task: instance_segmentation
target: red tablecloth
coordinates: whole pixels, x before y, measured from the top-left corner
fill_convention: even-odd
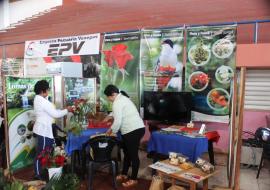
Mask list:
[[[207,133],[206,131],[204,135],[207,137],[208,140],[215,142],[218,142],[220,137],[219,133],[216,131],[208,131]],[[190,128],[184,127],[186,128],[179,129],[183,132],[192,133],[192,132],[199,131],[200,128],[194,127],[195,128]]]
[[[108,128],[112,125],[108,122],[92,122],[90,121],[88,125],[88,128]]]
[[[216,131],[208,131],[210,132],[206,132],[205,135],[208,139],[209,140],[210,140],[217,143],[219,140],[220,136],[218,132]]]

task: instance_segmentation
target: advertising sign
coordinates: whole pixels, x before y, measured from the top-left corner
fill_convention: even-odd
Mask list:
[[[134,103],[139,107],[139,64],[140,42],[140,32],[133,32],[129,33],[106,34],[104,37],[104,42],[102,50],[101,63],[101,85],[100,90],[101,110],[109,110],[110,105],[104,95],[103,92],[105,88],[108,84],[112,84],[116,85],[120,89],[126,91]]]
[[[146,30],[142,30],[141,37],[140,59],[141,61],[141,85],[142,91],[182,91],[182,78],[183,62],[182,64],[183,56],[183,47],[184,43],[183,28],[174,28],[172,29],[164,29]]]
[[[33,160],[35,156],[35,149],[36,141],[33,135],[34,116],[33,109],[33,103],[35,95],[34,90],[34,86],[37,81],[44,79],[48,81],[51,87],[52,85],[52,78],[26,78],[10,77],[6,77],[6,95],[8,131],[9,144],[10,166],[11,170],[16,170],[27,166],[33,163]]]
[[[185,73],[185,89],[192,92],[194,106],[193,119],[203,121],[211,121],[228,123],[229,119],[231,92],[231,85],[234,76],[236,65],[236,26],[217,26],[213,27],[192,27],[187,29],[187,61]]]
[[[96,83],[95,78],[65,78],[65,101],[67,106],[73,105],[75,100],[82,98],[94,103],[96,102]]]
[[[61,38],[45,39],[25,42],[24,63],[24,76],[42,76],[50,74],[52,69],[62,70],[66,67],[63,65],[59,66],[58,62],[69,62],[69,66],[73,63],[72,65],[75,69],[80,67],[81,73],[85,73],[83,77],[91,78],[89,77],[96,77],[91,75],[97,75],[97,71],[98,65],[95,64],[99,61],[100,34],[99,33],[93,34],[78,36],[65,37]],[[78,75],[73,77],[81,77],[82,74]],[[61,72],[57,74],[64,76]]]

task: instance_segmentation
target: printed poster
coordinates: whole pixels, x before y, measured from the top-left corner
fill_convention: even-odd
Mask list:
[[[93,103],[96,103],[96,82],[95,78],[65,78],[65,101],[67,106],[75,105],[74,104],[74,100],[76,100],[82,98],[87,100]]]
[[[11,170],[16,170],[27,166],[32,164],[35,156],[35,151],[36,141],[33,135],[33,127],[35,118],[34,117],[33,106],[34,96],[35,98],[34,86],[38,80],[44,79],[48,81],[51,87],[52,85],[52,78],[26,78],[10,77],[6,77],[6,97],[8,124],[9,144],[10,166]],[[51,91],[49,97],[51,98],[53,93]]]
[[[46,39],[30,41],[25,41],[24,68],[24,76],[38,76],[61,74],[64,76],[72,77],[97,78],[98,83],[100,79],[99,77],[100,67],[99,63],[100,58],[99,54],[100,42],[100,33],[95,33],[97,34],[92,34],[77,36],[64,37],[60,38]],[[72,73],[67,73],[70,69],[70,67],[74,68]]]
[[[139,107],[139,64],[140,42],[140,32],[132,32],[130,33],[124,33],[106,34],[104,37],[104,43],[102,48],[101,61],[101,82],[100,93],[101,109],[105,111],[111,110],[111,106],[103,92],[106,86],[110,84],[116,85],[120,90],[127,92],[130,97],[137,107]]]
[[[228,123],[229,121],[230,107],[230,102],[232,95],[231,88],[236,66],[236,26],[216,26],[212,27],[192,27],[187,29],[187,61],[185,73],[185,85],[186,91],[192,92],[194,107],[192,115],[194,120],[219,122]]]
[[[183,47],[184,43],[183,28],[175,28],[173,29],[162,29],[146,30],[142,30],[141,37],[141,51],[140,55],[141,65],[141,88],[142,92],[145,91],[182,91],[182,80],[183,62],[182,64],[183,56]]]

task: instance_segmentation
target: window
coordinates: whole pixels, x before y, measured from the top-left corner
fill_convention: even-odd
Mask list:
[[[246,109],[259,110],[270,110],[270,71],[269,69],[259,70],[251,69],[247,69],[246,75],[245,92],[245,104],[244,108]]]

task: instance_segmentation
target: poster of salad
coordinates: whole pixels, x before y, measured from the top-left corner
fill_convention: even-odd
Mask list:
[[[66,106],[70,106],[74,104],[74,100],[80,99],[84,99],[90,102],[95,103],[96,101],[96,79],[94,78],[66,78],[64,79],[65,83],[65,102]]]
[[[52,78],[28,78],[10,77],[6,77],[5,81],[6,83],[6,94],[7,116],[9,140],[9,145],[10,167],[12,171],[16,170],[27,166],[32,164],[35,154],[35,146],[36,142],[33,136],[34,115],[33,110],[33,103],[35,95],[34,90],[34,86],[38,80],[44,79],[48,81],[52,88],[53,80]],[[52,98],[52,92],[50,92],[49,97]]]
[[[192,92],[194,106],[194,110],[192,114],[194,120],[220,122],[228,123],[229,119],[231,92],[231,83],[235,72],[236,62],[236,26],[195,27],[187,28],[187,61],[185,73],[185,90]]]
[[[140,51],[141,69],[141,91],[182,91],[182,78],[183,62],[182,64],[183,56],[183,49],[184,41],[183,32],[183,28],[172,28],[170,29],[162,29],[146,30],[142,30],[141,37],[141,47]]]
[[[139,64],[140,42],[140,32],[131,32],[129,33],[123,33],[105,34],[104,39],[104,43],[102,48],[101,57],[101,81],[100,92],[101,110],[106,111],[111,110],[111,106],[104,95],[103,92],[105,88],[108,84],[116,85],[120,89],[126,91],[132,100],[138,108],[139,104]]]

